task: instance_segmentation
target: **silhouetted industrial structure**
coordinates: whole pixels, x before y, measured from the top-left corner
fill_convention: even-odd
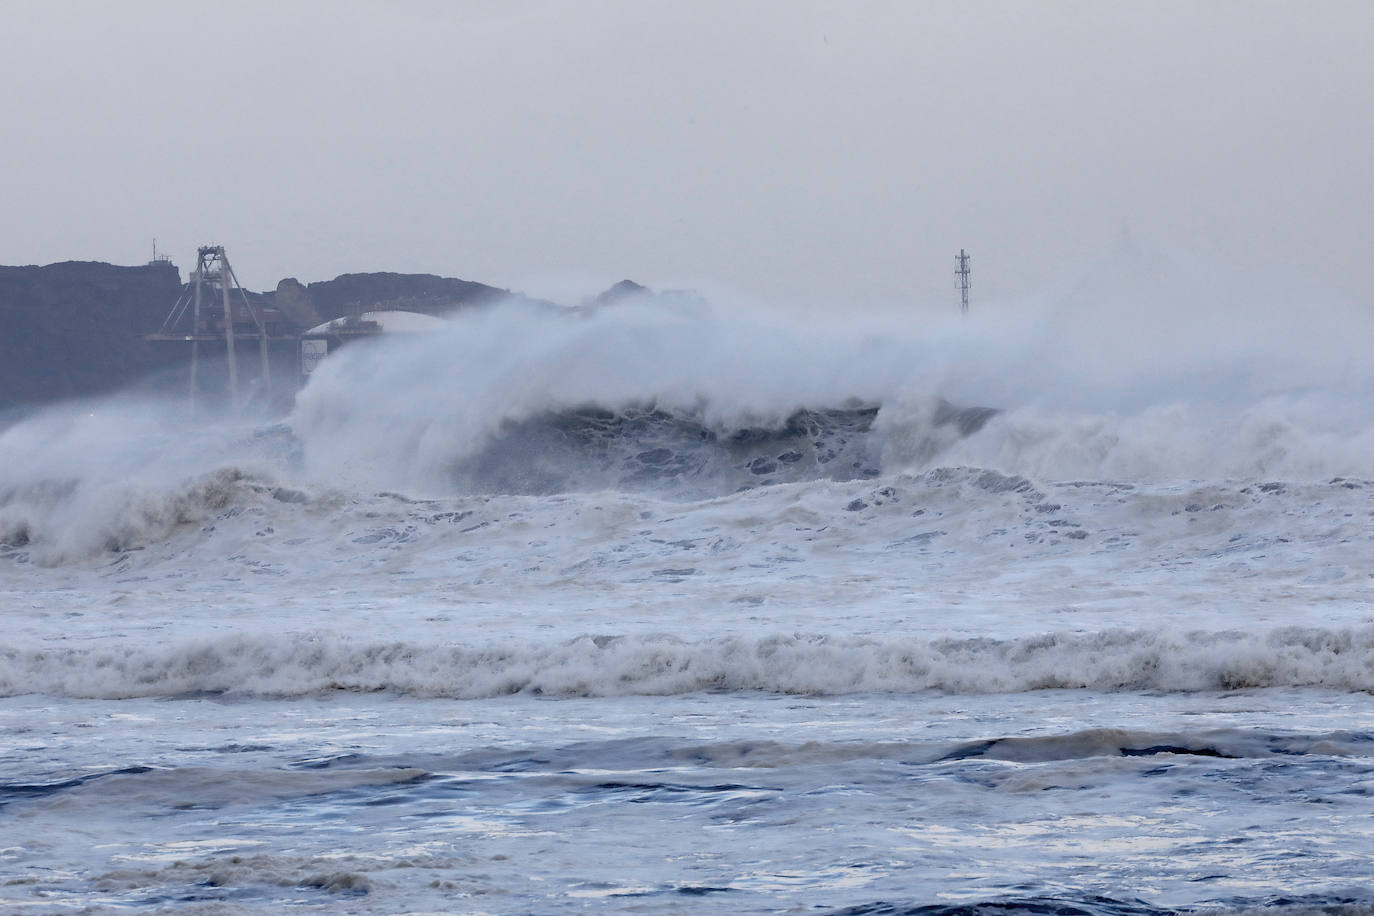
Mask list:
[[[967,315],[969,307],[970,271],[970,257],[962,248],[956,257],[957,267],[955,272],[961,296],[960,305],[962,314]]]
[[[151,340],[191,342],[189,393],[193,408],[200,393],[200,351],[202,343],[224,342],[228,377],[227,386],[231,406],[236,411],[240,403],[236,341],[258,339],[260,360],[260,383],[264,392],[271,388],[271,367],[269,357],[269,341],[295,341],[300,337],[294,330],[285,328],[281,311],[252,303],[240,285],[228,260],[223,246],[203,246],[198,249],[197,264],[159,332],[147,336]],[[216,297],[221,308],[216,312]]]

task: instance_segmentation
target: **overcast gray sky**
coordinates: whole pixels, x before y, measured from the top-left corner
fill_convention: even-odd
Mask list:
[[[92,259],[134,264],[148,259],[152,239],[186,271],[199,244],[224,243],[244,285],[261,290],[290,275],[307,282],[359,270],[431,271],[572,301],[626,276],[652,286],[729,290],[782,305],[845,308],[901,303],[948,307],[954,253],[972,251],[977,295],[1010,301],[1067,283],[1126,230],[1137,245],[1214,264],[1219,272],[1269,272],[1303,289],[1373,306],[1374,2],[894,2],[619,2],[375,0],[348,2],[79,2],[5,0],[1,6],[0,264]]]

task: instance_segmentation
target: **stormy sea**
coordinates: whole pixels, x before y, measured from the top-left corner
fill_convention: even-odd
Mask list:
[[[286,415],[189,413],[184,399],[126,395],[26,412],[0,430],[0,910],[38,914],[92,912],[1085,914],[1374,912],[1374,366],[1367,318],[1248,308],[1204,316],[1186,309],[1058,312],[1045,305],[929,322],[895,315],[791,317],[758,309],[634,303],[566,315],[513,304],[460,313],[443,330],[350,344],[321,363]]]

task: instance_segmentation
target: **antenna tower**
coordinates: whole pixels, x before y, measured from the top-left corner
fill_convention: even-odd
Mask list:
[[[958,286],[961,296],[960,305],[962,314],[967,315],[969,307],[970,271],[970,257],[962,248],[956,258],[957,266],[955,274],[958,279]]]

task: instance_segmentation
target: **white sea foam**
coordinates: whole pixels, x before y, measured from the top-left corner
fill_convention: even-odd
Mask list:
[[[357,641],[321,634],[284,638],[240,635],[151,648],[86,649],[9,647],[0,653],[0,696],[38,694],[75,697],[118,698],[217,693],[239,696],[297,696],[339,691],[386,691],[426,697],[480,698],[519,693],[553,696],[671,695],[703,691],[836,695],[874,692],[980,694],[1056,689],[1187,691],[1282,687],[1313,687],[1360,692],[1374,691],[1374,628],[1321,629],[1293,627],[1261,633],[1110,630],[1093,634],[1053,633],[1019,639],[859,639],[822,635],[735,637],[692,641],[673,636],[589,636],[554,644],[495,643],[476,647]]]
[[[1342,475],[1368,476],[1374,451],[1374,426],[1367,417],[1349,417],[1348,402],[1368,402],[1369,393],[1356,390],[1331,390],[1318,395],[1268,397],[1233,412],[1221,411],[1214,405],[1179,402],[1150,407],[1132,415],[1071,413],[1031,407],[1007,411],[992,420],[978,436],[950,441],[940,455],[941,461],[1002,469],[1041,478],[1150,481],[1171,480],[1238,479],[1319,480]]]
[[[177,405],[126,399],[36,412],[0,430],[0,718],[10,742],[0,788],[15,838],[0,852],[10,881],[2,904],[26,910],[164,906],[273,912],[304,902],[363,912],[544,912],[594,899],[599,909],[912,909],[934,901],[1005,903],[1009,886],[1048,905],[1112,913],[1207,908],[1279,894],[1364,905],[1369,856],[1369,712],[1374,683],[1369,561],[1374,505],[1369,317],[1323,309],[1324,323],[1209,292],[1205,307],[1141,277],[1134,303],[1100,294],[1091,281],[1062,296],[924,326],[910,316],[813,320],[648,302],[583,316],[499,308],[460,315],[444,333],[351,346],[325,361],[290,421],[186,422]],[[467,456],[526,462],[542,479],[478,476],[455,473]],[[1001,411],[981,429],[937,422],[944,402]],[[828,408],[849,408],[821,435],[782,441]],[[1142,887],[1135,911],[1106,898]]]

